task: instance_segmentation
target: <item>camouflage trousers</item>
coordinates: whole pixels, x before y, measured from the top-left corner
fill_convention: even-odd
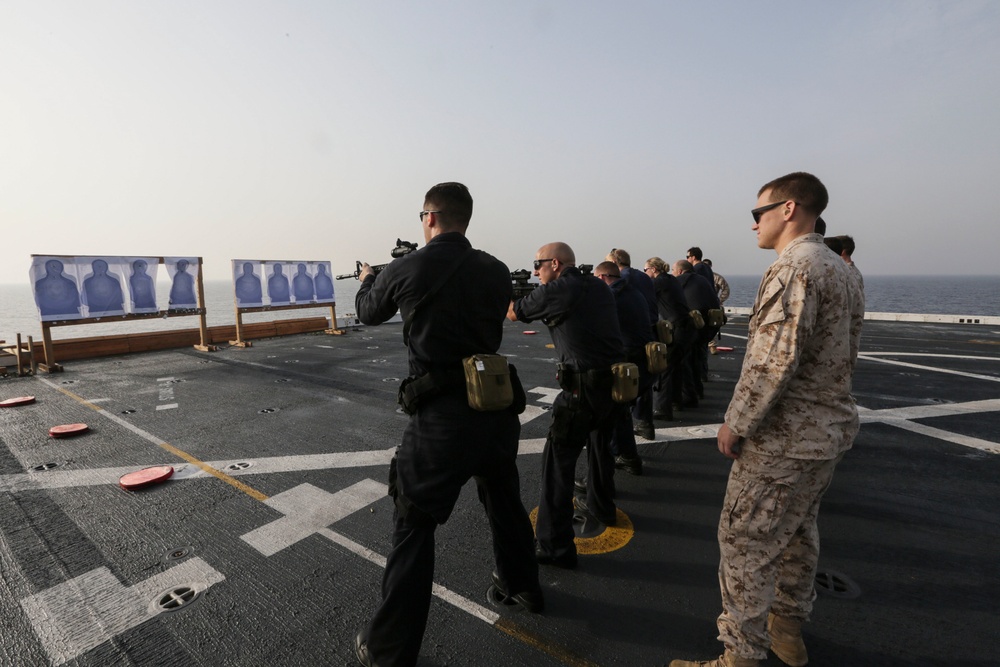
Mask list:
[[[723,611],[718,620],[719,638],[730,651],[743,658],[766,659],[770,641],[766,628],[768,613],[804,621],[808,619],[815,596],[814,581],[819,554],[819,535],[816,522],[821,498],[831,482],[834,470],[841,457],[833,460],[807,460],[768,456],[745,450],[732,466],[718,532],[721,555],[719,573]]]

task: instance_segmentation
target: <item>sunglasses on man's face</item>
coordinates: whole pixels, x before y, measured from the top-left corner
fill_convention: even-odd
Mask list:
[[[762,214],[768,211],[778,207],[784,204],[787,200],[782,200],[752,210],[751,213],[753,217],[755,223],[759,223]]]
[[[548,259],[538,259],[534,260],[533,265],[534,270],[538,270],[545,264],[543,263],[554,261],[553,257]]]

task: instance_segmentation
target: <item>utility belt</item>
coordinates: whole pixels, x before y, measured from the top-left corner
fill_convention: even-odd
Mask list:
[[[398,395],[398,403],[407,414],[415,414],[420,405],[432,397],[464,388],[469,406],[478,411],[495,411],[510,408],[520,415],[525,409],[526,397],[514,367],[502,355],[488,354],[476,354],[462,360],[462,368],[450,369],[439,369],[420,376],[406,378],[401,384]]]
[[[582,387],[586,387],[601,391],[610,390],[612,399],[618,403],[627,403],[635,399],[638,394],[639,374],[638,367],[635,363],[624,362],[614,364],[608,369],[594,369],[586,371],[577,371],[564,364],[557,364],[557,382],[563,390],[577,395]]]

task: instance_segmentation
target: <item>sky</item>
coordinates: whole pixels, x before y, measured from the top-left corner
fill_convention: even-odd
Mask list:
[[[417,214],[429,186],[442,181],[463,181],[476,199],[469,240],[514,268],[527,268],[541,244],[565,240],[581,263],[598,263],[612,247],[626,248],[637,264],[654,255],[672,262],[696,244],[724,275],[760,275],[776,256],[757,247],[750,214],[760,185],[794,170],[815,173],[829,188],[828,233],[855,236],[857,264],[866,275],[998,274],[1000,198],[994,196],[1000,169],[1000,3],[900,1],[776,2],[404,1],[0,1],[0,283],[26,284],[32,254],[203,256],[206,279],[228,279],[232,259],[331,260],[336,273],[353,270],[355,259],[383,264],[398,238],[424,243]]]

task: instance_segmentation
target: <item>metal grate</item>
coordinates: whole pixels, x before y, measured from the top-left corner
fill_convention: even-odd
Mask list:
[[[163,612],[169,612],[176,611],[190,604],[196,600],[201,593],[194,586],[184,585],[180,585],[166,591],[158,595],[154,601],[155,608]]]
[[[859,597],[861,593],[860,587],[846,575],[838,572],[828,570],[819,572],[815,575],[815,587],[818,592],[832,597],[846,599],[851,599]]]

